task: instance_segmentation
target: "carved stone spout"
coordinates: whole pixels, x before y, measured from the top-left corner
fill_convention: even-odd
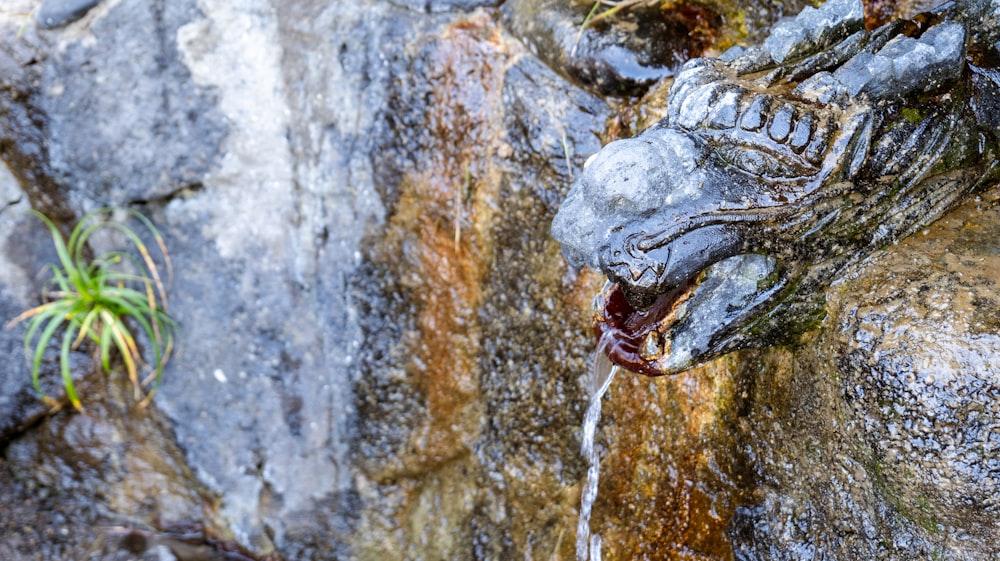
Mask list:
[[[595,302],[594,322],[603,348],[615,362],[641,374],[660,375],[681,371],[731,350],[790,341],[822,317],[822,291],[845,265],[924,227],[970,195],[997,183],[996,154],[1000,136],[999,3],[948,4],[932,12],[865,31],[861,0],[832,0],[778,25],[760,47],[731,49],[719,57],[688,61],[671,88],[667,117],[634,138],[611,143],[592,158],[556,216],[551,230],[571,265],[599,268],[611,281]]]

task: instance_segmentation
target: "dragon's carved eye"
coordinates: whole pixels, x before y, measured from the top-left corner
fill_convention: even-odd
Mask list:
[[[721,147],[716,153],[723,162],[736,169],[755,177],[770,180],[792,180],[804,178],[815,174],[817,170],[803,163],[800,159],[787,156],[763,147],[755,147],[743,145]]]

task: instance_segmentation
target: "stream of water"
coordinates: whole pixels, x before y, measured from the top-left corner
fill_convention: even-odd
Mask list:
[[[582,453],[589,463],[586,482],[582,494],[580,514],[577,531],[576,548],[577,561],[601,561],[601,538],[599,534],[590,534],[590,519],[592,508],[597,496],[599,477],[599,455],[594,445],[596,429],[600,419],[602,398],[607,391],[619,367],[612,364],[603,352],[598,351],[594,359],[591,377],[591,399],[585,415],[583,428]]]

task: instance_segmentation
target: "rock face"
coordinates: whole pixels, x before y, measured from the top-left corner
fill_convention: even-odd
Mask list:
[[[46,232],[28,210],[37,208],[68,228],[84,212],[107,205],[131,206],[151,217],[164,234],[175,268],[169,307],[181,326],[181,341],[151,409],[137,410],[122,377],[97,373],[83,349],[73,359],[88,415],[46,411],[33,393],[21,343],[21,327],[0,334],[0,559],[571,559],[584,469],[578,446],[591,344],[590,299],[602,279],[568,269],[548,233],[553,215],[614,116],[607,101],[566,81],[572,70],[531,52],[532,40],[514,23],[517,4],[473,1],[356,3],[197,0],[72,2],[16,0],[0,7],[0,213],[0,320],[41,302],[41,270],[55,258]],[[603,474],[591,529],[603,535],[607,559],[920,558],[943,546],[955,560],[991,554],[993,384],[988,374],[958,375],[965,364],[990,363],[992,272],[993,213],[983,213],[954,235],[943,229],[892,248],[830,293],[830,318],[800,351],[740,355],[659,383],[621,374],[612,387],[602,428]],[[906,369],[921,337],[940,332],[936,312],[953,326],[954,375],[908,377]],[[55,6],[80,9],[55,26],[29,18]],[[54,350],[45,363],[46,392],[58,392]]]
[[[998,213],[991,202],[971,202],[911,239],[873,255],[829,290],[828,318],[806,347],[794,354],[782,350],[744,356],[737,379],[744,379],[740,413],[733,420],[747,445],[748,470],[756,480],[751,500],[738,508],[733,527],[734,544],[738,559],[866,558],[875,559],[988,559],[998,555],[995,523],[997,462],[997,330],[991,319],[997,275],[996,245],[990,235],[997,227]]]
[[[941,539],[948,549],[958,549],[952,542],[969,542],[961,530],[982,538],[981,544],[964,543],[973,553],[977,544],[985,549],[978,558],[996,555],[997,528],[988,522],[998,509],[996,491],[1000,467],[997,449],[1000,432],[1000,373],[997,369],[1000,343],[996,314],[998,264],[995,241],[998,213],[992,200],[970,204],[907,243],[902,252],[881,252],[845,288],[833,292],[831,321],[837,328],[837,363],[844,378],[845,396],[863,425],[865,440],[871,443],[875,465],[886,489],[895,495],[901,512]],[[864,297],[843,298],[851,292]]]

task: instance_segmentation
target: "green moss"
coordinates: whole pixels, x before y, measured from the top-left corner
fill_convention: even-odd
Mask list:
[[[910,495],[902,491],[887,478],[885,465],[873,454],[864,464],[874,483],[875,487],[883,498],[896,509],[901,516],[914,523],[931,534],[937,534],[941,531],[939,523],[930,500],[926,495]],[[903,479],[912,479],[915,475],[904,467],[900,474]]]
[[[934,534],[939,532],[939,523],[933,512],[930,501],[926,496],[917,495],[909,505],[901,505],[900,512],[905,516],[930,533]]]
[[[918,124],[922,121],[923,117],[920,111],[914,108],[908,107],[902,110],[901,114],[904,119],[910,123],[914,124]]]
[[[749,28],[747,20],[747,15],[745,9],[739,8],[734,11],[724,9],[730,6],[729,4],[721,4],[720,8],[726,19],[726,25],[715,46],[720,52],[745,41],[749,34]]]

